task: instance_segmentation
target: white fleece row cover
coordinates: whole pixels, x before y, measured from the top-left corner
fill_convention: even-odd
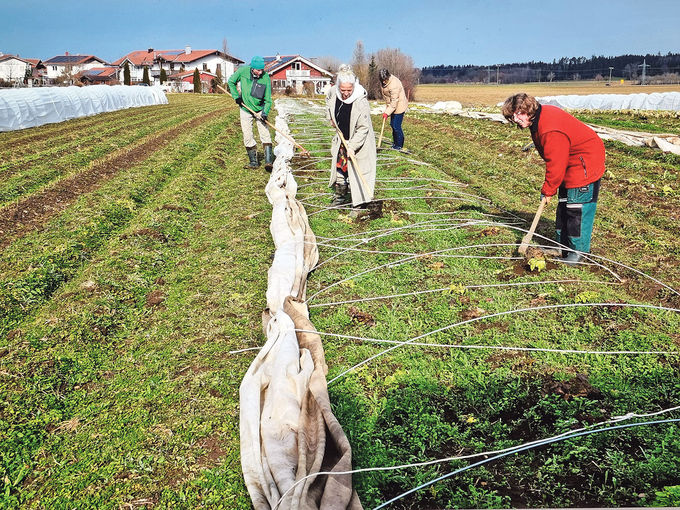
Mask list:
[[[307,275],[319,260],[317,244],[303,206],[296,198],[297,185],[288,163],[294,154],[293,144],[286,138],[277,133],[274,163],[271,176],[265,190],[272,209],[270,228],[275,247],[274,259],[268,272],[267,307],[263,314],[263,326],[267,341],[251,364],[240,385],[240,452],[243,474],[254,508],[262,510],[363,510],[357,494],[353,489],[351,474],[341,474],[351,470],[351,446],[332,410],[326,384],[327,367],[321,338],[310,321],[306,298]],[[289,130],[284,118],[296,111],[296,103],[276,100],[276,128],[288,134]]]
[[[618,110],[669,110],[676,111],[680,110],[680,92],[666,92],[662,93],[610,94],[575,95],[565,95],[536,97],[541,104],[552,105],[568,109]]]
[[[169,103],[161,87],[113,85],[94,85],[83,87],[76,86],[12,89],[0,90],[0,132],[29,128],[85,116],[135,107],[163,104]]]

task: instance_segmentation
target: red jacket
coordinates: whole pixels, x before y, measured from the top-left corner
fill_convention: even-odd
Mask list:
[[[592,129],[568,113],[555,106],[541,105],[533,120],[531,131],[532,138],[539,153],[546,163],[546,177],[540,192],[547,196],[552,196],[556,194],[559,187],[563,184],[568,188],[575,188],[587,185],[600,179],[605,172],[605,150],[603,142]]]

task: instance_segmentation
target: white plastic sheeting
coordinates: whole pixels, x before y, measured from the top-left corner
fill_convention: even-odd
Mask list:
[[[536,97],[541,104],[552,105],[568,109],[618,110],[671,110],[676,111],[680,110],[680,92],[666,92],[662,93],[610,94],[572,95],[565,95]]]
[[[303,206],[296,198],[297,186],[288,164],[294,153],[293,143],[277,133],[273,171],[265,190],[272,207],[270,229],[276,249],[272,265],[268,273],[267,308],[263,314],[263,324],[267,341],[251,364],[240,386],[240,435],[242,471],[255,510],[270,510],[275,507],[281,510],[361,510],[361,504],[352,486],[351,474],[327,475],[320,472],[342,473],[351,470],[351,450],[349,442],[332,412],[326,384],[327,368],[321,340],[310,321],[305,299],[307,274],[318,263],[318,249]],[[287,102],[277,101],[276,128],[288,133],[285,117],[290,110]]]
[[[95,85],[83,87],[57,87],[10,89],[0,91],[0,132],[39,126],[44,124],[60,122],[75,118],[128,108],[168,103],[165,93],[158,87],[113,85]]]

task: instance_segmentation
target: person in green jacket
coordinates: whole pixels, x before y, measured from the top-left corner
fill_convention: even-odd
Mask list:
[[[266,123],[272,104],[271,91],[271,78],[264,70],[264,59],[260,56],[254,56],[251,60],[250,65],[240,67],[228,80],[229,91],[240,108],[240,122],[245,146],[247,151],[249,162],[244,168],[258,168],[257,149],[256,141],[253,135],[252,124],[253,120],[257,120],[257,126],[260,139],[263,145],[265,158],[265,169],[271,172],[274,159],[271,136]],[[240,95],[236,84],[240,82]],[[248,109],[252,110],[253,114]]]

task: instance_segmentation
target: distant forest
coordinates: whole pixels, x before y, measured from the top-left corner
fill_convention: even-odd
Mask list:
[[[462,66],[441,65],[421,68],[420,83],[444,83],[465,82],[488,83],[511,83],[544,82],[572,80],[596,80],[609,81],[611,68],[611,80],[625,79],[641,82],[643,77],[643,64],[646,64],[644,75],[645,83],[680,83],[680,53],[670,53],[663,55],[659,54],[655,55],[624,55],[613,57],[597,56],[587,57],[564,57],[551,63],[538,61],[487,66],[466,65]]]

